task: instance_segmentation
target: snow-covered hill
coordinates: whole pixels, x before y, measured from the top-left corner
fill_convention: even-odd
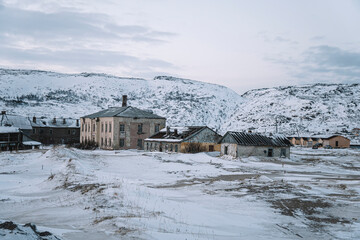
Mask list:
[[[148,109],[159,115],[167,117],[169,125],[207,125],[218,130],[224,125],[226,120],[238,109],[242,98],[235,92],[223,86],[183,79],[162,76],[149,80],[133,78],[123,78],[102,74],[83,73],[79,74],[63,74],[51,72],[27,70],[18,70],[0,69],[0,79],[1,83],[0,94],[0,108],[9,112],[29,116],[36,115],[54,117],[78,117],[112,106],[121,106],[122,95],[128,95],[128,104],[143,109]]]
[[[240,107],[223,128],[234,129],[242,129],[253,128],[260,132],[272,132],[276,131],[276,124],[279,132],[294,134],[310,132],[311,133],[325,133],[346,132],[356,127],[360,127],[360,84],[314,84],[314,85],[280,87],[254,90],[249,91],[242,95],[243,101]]]
[[[245,130],[252,128],[259,132],[274,132],[277,124],[279,132],[294,134],[298,132],[330,133],[360,127],[360,84],[317,84],[313,85],[281,87],[266,89],[251,90],[241,96],[228,88],[223,86],[190,80],[163,76],[156,77],[152,80],[148,80],[136,78],[124,78],[103,74],[82,73],[78,74],[64,74],[44,71],[0,69],[0,109],[12,113],[28,116],[69,117],[78,117],[112,106],[121,106],[122,95],[128,94],[128,105],[151,110],[155,113],[167,117],[169,125],[207,125],[223,133],[228,130]]]

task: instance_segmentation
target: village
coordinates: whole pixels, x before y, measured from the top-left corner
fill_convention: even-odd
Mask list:
[[[319,135],[305,135],[289,136],[284,134],[272,133],[264,134],[253,132],[253,129],[239,132],[229,131],[222,136],[207,126],[166,126],[166,118],[155,114],[147,110],[143,110],[127,105],[127,95],[123,95],[122,107],[113,107],[75,119],[69,118],[48,118],[32,116],[32,118],[8,114],[2,110],[0,122],[0,137],[1,151],[7,151],[38,148],[42,145],[64,144],[78,146],[84,149],[97,148],[108,150],[120,150],[135,149],[153,152],[153,151],[175,153],[220,152],[221,156],[228,155],[234,158],[254,156],[265,157],[290,157],[290,146],[298,146],[308,148],[325,148],[329,149],[350,148],[360,148],[359,144],[351,144],[350,139],[338,133]],[[355,128],[350,132],[355,136],[359,135],[359,128]]]

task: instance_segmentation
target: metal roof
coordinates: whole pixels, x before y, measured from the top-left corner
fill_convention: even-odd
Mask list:
[[[171,133],[167,134],[166,128],[162,129],[157,133],[153,135],[146,139],[146,140],[151,141],[156,141],[161,140],[165,141],[170,140],[177,140],[182,141],[190,137],[190,138],[205,128],[208,128],[205,126],[189,126],[185,127],[172,127],[169,129]],[[179,134],[175,134],[175,129],[177,129]]]
[[[222,143],[224,138],[228,135],[229,135],[234,139],[237,144],[245,146],[265,146],[284,147],[291,146],[291,144],[287,138],[287,137],[281,135],[267,136],[254,133],[236,132],[228,131],[221,140],[220,142]]]
[[[79,123],[77,126],[77,122],[76,119],[68,118],[55,118],[56,121],[54,121],[54,118],[36,118],[36,122],[32,121],[31,122],[31,126],[34,127],[42,127],[61,128],[80,128]]]
[[[155,114],[150,111],[142,110],[135,107],[127,106],[129,107],[111,107],[107,109],[91,114],[82,117],[85,118],[90,118],[111,117],[118,117],[137,118],[160,119],[166,119],[163,117],[159,116]]]
[[[31,130],[32,128],[31,124],[28,118],[23,116],[8,114],[2,114],[0,117],[0,126],[10,126],[22,129],[23,130]]]

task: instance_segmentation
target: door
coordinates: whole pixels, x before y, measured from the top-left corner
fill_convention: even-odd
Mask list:
[[[214,150],[214,145],[209,145],[209,152],[213,152]]]
[[[268,149],[268,157],[273,157],[273,149]]]

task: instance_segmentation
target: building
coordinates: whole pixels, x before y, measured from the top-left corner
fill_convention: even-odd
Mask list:
[[[11,114],[7,114],[6,111],[2,111],[1,113],[0,120],[0,126],[7,127],[11,126],[12,127],[18,128],[22,133],[26,135],[30,135],[32,132],[32,127],[30,122],[28,118],[23,116]]]
[[[220,141],[221,136],[211,129],[205,126],[188,126],[186,127],[170,127],[164,128],[159,132],[146,139],[145,140],[145,150],[149,151],[170,152],[195,153],[193,152],[205,152],[220,151],[220,144],[218,144],[219,139]]]
[[[236,132],[228,131],[223,137],[220,141],[221,145],[221,155],[229,155],[235,158],[242,157],[256,156],[271,157],[290,157],[290,149],[291,143],[286,137],[281,135],[267,136],[254,133]]]
[[[289,141],[294,145],[296,146],[311,147],[315,145],[316,144],[320,144],[323,146],[329,146],[333,148],[349,148],[350,146],[350,140],[347,138],[340,135],[316,135],[312,136],[303,136],[299,137],[293,136],[288,137]]]
[[[161,129],[165,127],[166,118],[157,115],[149,111],[142,110],[131,106],[127,106],[127,97],[126,94],[123,98],[122,107],[112,107],[80,118],[81,122],[80,143],[86,143],[93,142],[103,149],[143,149],[144,145],[144,140],[157,132]]]
[[[66,118],[52,118],[54,119],[47,118],[43,118],[45,117],[39,118],[33,117],[31,121],[29,120],[31,124],[32,128],[31,134],[29,134],[29,137],[44,144],[66,144],[79,143],[80,135],[80,125],[78,119]]]
[[[350,146],[350,139],[340,135],[320,135],[316,136],[313,136],[319,138],[322,140],[322,144],[325,148],[325,146],[329,146],[333,148],[349,148]]]
[[[40,142],[34,141],[26,136],[22,132],[19,128],[15,127],[8,127],[0,126],[0,151],[8,151],[24,149],[38,148],[41,144]]]

